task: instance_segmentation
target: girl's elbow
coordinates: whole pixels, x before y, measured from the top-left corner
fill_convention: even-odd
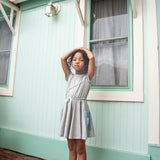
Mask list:
[[[66,59],[63,55],[61,58],[61,61],[66,61]]]
[[[89,76],[89,80],[93,80],[92,79],[94,75],[94,73],[92,74],[87,75]]]

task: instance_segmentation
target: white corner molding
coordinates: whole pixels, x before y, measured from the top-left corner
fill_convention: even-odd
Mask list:
[[[131,0],[132,6],[133,18],[136,18],[137,17],[137,13],[135,0]]]
[[[82,13],[82,10],[80,6],[81,0],[75,0],[75,3],[79,17],[82,25],[84,26],[85,24],[84,17]]]
[[[159,64],[158,60],[159,58],[157,46],[158,46],[158,39],[157,28],[156,1],[154,0],[148,0],[146,1],[147,5],[147,38],[148,46],[147,44],[148,54],[149,66],[148,64],[149,76],[148,75],[149,81],[149,86],[148,84],[149,90],[148,100],[149,102],[149,122],[148,131],[149,129],[148,138],[148,143],[151,144],[159,144],[160,136],[159,138],[160,126],[160,120],[159,122],[160,117],[159,98]]]
[[[87,100],[91,100],[110,101],[115,101],[140,102],[144,102],[143,75],[144,74],[143,71],[143,27],[142,8],[142,0],[135,0],[135,2],[137,5],[137,14],[138,14],[137,18],[134,18],[133,21],[133,90],[131,91],[98,91],[90,90],[89,94],[88,95]]]

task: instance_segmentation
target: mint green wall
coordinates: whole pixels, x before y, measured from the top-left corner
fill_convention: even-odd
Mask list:
[[[65,52],[75,47],[77,28],[76,23],[79,19],[73,0],[60,1],[61,10],[58,16],[53,18],[49,18],[44,15],[44,6],[43,6],[28,10],[22,12],[20,31],[15,79],[14,96],[12,97],[0,97],[0,127],[12,129],[59,140],[64,139],[58,137],[57,132],[61,108],[64,100],[66,83],[65,82],[63,73],[60,64],[60,56]],[[147,85],[148,87],[147,58],[146,50],[145,48],[144,59],[144,89],[145,101],[144,103],[126,102],[108,102],[90,101],[89,104],[92,115],[96,133],[96,137],[88,140],[88,145],[121,150],[140,153],[147,153],[148,149],[148,94]],[[143,0],[144,16],[146,13],[145,0]]]

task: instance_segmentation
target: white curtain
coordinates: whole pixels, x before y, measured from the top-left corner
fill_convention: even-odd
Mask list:
[[[128,40],[127,38],[125,39],[99,42],[91,44],[91,49],[95,55],[96,65],[95,75],[92,82],[93,85],[98,85],[121,86],[127,86],[128,84]],[[92,0],[91,21],[91,40],[103,39],[117,37],[126,36],[128,35],[127,16],[127,0]]]
[[[10,53],[11,46],[12,34],[8,26],[4,20],[2,22],[0,19],[0,84],[6,84],[7,82],[8,69],[9,65]],[[7,51],[8,50],[10,51]]]

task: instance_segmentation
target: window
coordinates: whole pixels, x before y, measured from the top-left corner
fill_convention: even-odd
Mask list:
[[[15,71],[15,66],[17,49],[18,37],[19,32],[20,16],[21,13],[18,8],[9,3],[5,1],[0,1],[0,95],[7,96],[12,96],[13,94],[14,75]]]
[[[91,2],[90,15],[91,13],[90,22],[90,34],[89,45],[91,49],[95,56],[96,64],[95,74],[92,82],[93,88],[101,88],[105,89],[114,88],[131,88],[130,83],[132,72],[131,68],[130,68],[132,61],[130,61],[130,57],[132,57],[132,50],[129,50],[130,47],[132,47],[131,41],[132,37],[132,23],[128,23],[132,20],[131,8],[129,4],[127,8],[127,0],[92,0]]]
[[[11,50],[12,34],[5,20],[4,19],[0,21],[0,86],[3,87],[7,87],[7,79],[9,78],[8,76],[9,66]]]
[[[86,44],[89,49],[93,52],[95,56],[96,66],[95,75],[93,79],[92,86],[88,96],[88,100],[96,100],[119,101],[138,101],[143,102],[143,42],[142,7],[142,0],[138,1],[140,2],[133,5],[137,5],[133,7],[130,0],[88,0],[87,3],[87,11],[86,36]],[[132,6],[136,11],[137,17],[133,19],[132,12]]]

